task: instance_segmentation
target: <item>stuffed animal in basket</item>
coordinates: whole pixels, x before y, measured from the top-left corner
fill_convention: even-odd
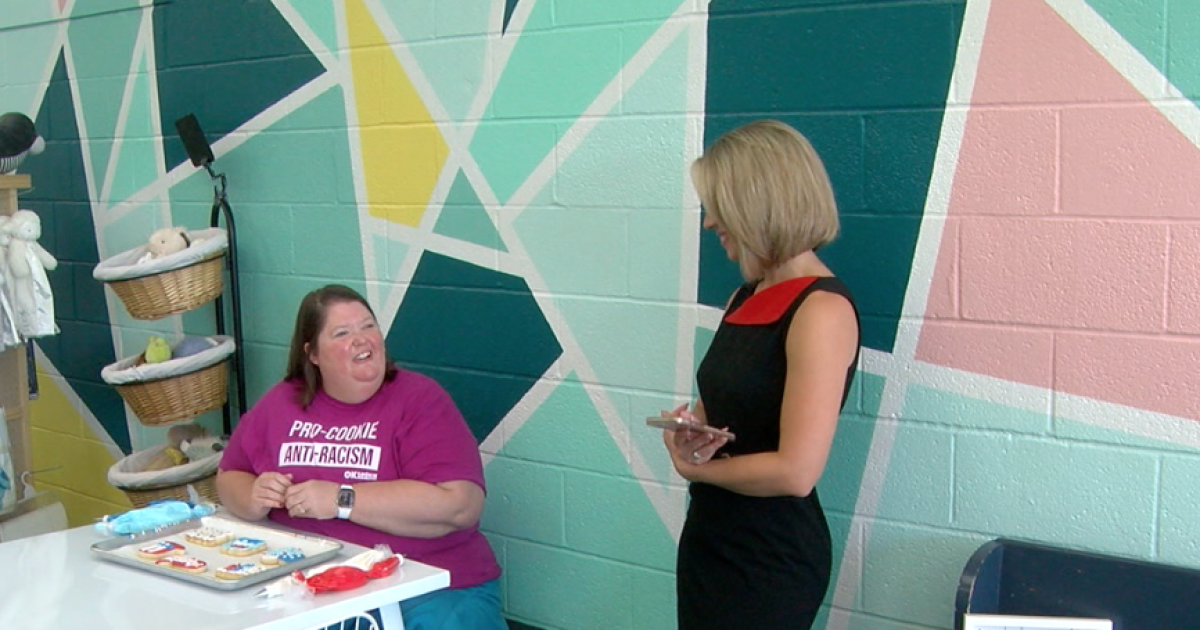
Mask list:
[[[7,262],[12,281],[11,293],[17,329],[24,337],[31,338],[56,334],[58,330],[54,320],[54,304],[49,282],[45,272],[57,268],[57,260],[38,243],[41,233],[41,222],[37,214],[29,210],[18,210],[2,228],[12,239],[7,248]]]
[[[171,348],[172,358],[182,358],[194,355],[211,349],[219,345],[217,341],[209,337],[187,336],[182,339]]]
[[[195,462],[211,456],[224,450],[225,446],[225,441],[217,437],[209,437],[205,436],[191,440],[185,440],[180,444],[180,449],[188,462]]]
[[[143,355],[145,363],[151,364],[164,362],[173,358],[171,347],[164,338],[157,336],[153,336],[148,339],[147,347]]]
[[[166,438],[166,448],[148,461],[145,467],[144,471],[157,471],[188,463],[188,458],[184,453],[183,444],[208,437],[208,430],[197,424],[189,423],[176,425],[169,427]]]
[[[150,235],[146,248],[153,258],[161,258],[182,251],[191,245],[191,240],[188,235],[186,228],[180,227],[161,228]]]
[[[28,155],[35,155],[44,151],[45,141],[38,135],[34,122],[25,115],[17,112],[11,112],[0,116],[0,174],[7,174],[15,171]]]

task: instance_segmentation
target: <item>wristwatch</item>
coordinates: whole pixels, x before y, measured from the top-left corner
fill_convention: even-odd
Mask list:
[[[349,485],[341,485],[337,495],[337,518],[342,519],[349,519],[355,502],[355,491],[353,486]]]

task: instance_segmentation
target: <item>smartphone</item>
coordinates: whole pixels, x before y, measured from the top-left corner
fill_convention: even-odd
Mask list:
[[[731,432],[720,429],[692,420],[676,417],[669,417],[653,416],[646,419],[647,425],[653,427],[672,430],[689,429],[693,431],[709,433],[725,438],[731,442],[735,440],[735,435]]]

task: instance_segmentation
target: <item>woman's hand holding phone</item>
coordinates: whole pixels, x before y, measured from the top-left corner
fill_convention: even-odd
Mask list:
[[[701,423],[697,420],[680,417],[663,417],[648,417],[646,421],[647,425],[667,430],[692,432],[693,433],[705,433],[724,438],[729,441],[733,441],[735,438],[734,434],[726,430],[717,428]]]
[[[729,431],[712,427],[700,421],[688,411],[685,403],[671,412],[664,411],[661,416],[647,418],[647,425],[664,429],[664,442],[672,456],[678,470],[682,470],[680,464],[699,465],[711,460],[718,450],[728,442],[733,441],[735,436]]]

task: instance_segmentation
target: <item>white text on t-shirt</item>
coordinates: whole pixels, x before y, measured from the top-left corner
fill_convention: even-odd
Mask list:
[[[376,440],[378,421],[373,421],[347,426],[338,425],[327,428],[322,423],[294,420],[289,431],[289,437],[305,439],[323,438],[326,442],[284,442],[279,448],[279,466],[310,466],[379,471],[381,447],[368,444],[352,444],[338,443],[362,440]]]
[[[380,447],[371,445],[297,442],[288,442],[281,445],[279,453],[279,466],[309,466],[351,468],[370,470],[378,470],[380,455]]]
[[[378,421],[373,421],[351,426],[336,426],[325,429],[323,424],[298,420],[294,420],[291,428],[288,433],[289,437],[312,438],[320,436],[327,440],[334,441],[375,440]]]

